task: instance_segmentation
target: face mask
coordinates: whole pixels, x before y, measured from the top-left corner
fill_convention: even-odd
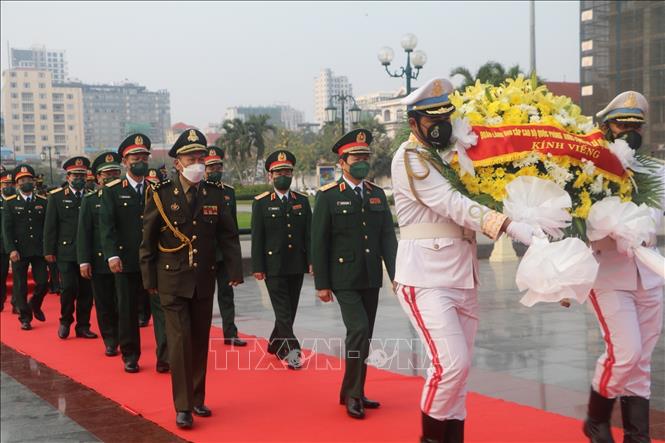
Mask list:
[[[2,189],[2,194],[6,197],[8,197],[15,194],[15,188],[12,186],[8,186]]]
[[[148,166],[147,162],[139,162],[137,163],[132,163],[130,166],[130,172],[135,176],[139,177],[143,177],[147,174],[148,170]]]
[[[78,191],[82,190],[85,186],[85,179],[81,178],[74,178],[71,182],[70,184],[73,189],[77,191]]]
[[[192,164],[183,168],[182,174],[187,180],[194,184],[199,183],[202,179],[204,175],[205,171],[205,165],[198,163]]]
[[[31,193],[34,189],[34,183],[30,182],[27,182],[20,185],[19,184],[19,189],[24,193]]]
[[[221,182],[222,178],[222,172],[213,172],[208,174],[208,180],[210,181],[217,182]]]
[[[640,148],[642,143],[642,137],[640,133],[635,131],[629,131],[621,134],[616,138],[625,140],[632,149],[636,150]]]
[[[438,122],[429,127],[426,135],[425,140],[430,146],[438,150],[445,149],[449,144],[452,132],[452,127],[450,121],[441,121],[443,122]]]
[[[112,176],[108,177],[103,178],[103,183],[106,184],[107,184],[116,179],[116,177]]]
[[[85,186],[85,190],[89,191],[94,190],[96,185],[95,182],[90,181],[86,181]]]
[[[350,165],[350,169],[349,171],[352,177],[360,180],[365,178],[368,175],[370,166],[369,167],[369,162],[365,161],[360,161]]]
[[[273,182],[274,186],[277,190],[284,191],[282,190],[287,190],[289,189],[292,182],[292,177],[284,176],[278,176],[273,179]]]

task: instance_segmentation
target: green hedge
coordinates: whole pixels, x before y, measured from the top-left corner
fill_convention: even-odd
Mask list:
[[[236,200],[252,200],[255,196],[264,192],[272,190],[272,184],[257,184],[253,185],[241,185],[235,186]]]

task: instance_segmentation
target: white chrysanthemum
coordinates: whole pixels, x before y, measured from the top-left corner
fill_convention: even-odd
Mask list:
[[[521,169],[521,168],[536,164],[540,159],[539,153],[533,152],[521,159],[513,162],[513,166]]]
[[[603,193],[603,179],[602,175],[598,175],[589,188],[591,194],[595,194],[595,195]]]
[[[582,162],[583,162],[582,171],[587,175],[591,176],[595,173],[596,167],[592,160],[585,159],[583,157]]]
[[[593,122],[591,118],[588,118],[586,122],[578,125],[578,129],[583,132],[587,133],[591,132],[594,128],[594,126]]]
[[[564,188],[566,184],[573,179],[574,175],[566,169],[549,160],[545,160],[544,163],[549,175],[556,184]]]
[[[497,116],[486,117],[485,120],[486,123],[490,125],[495,125],[500,124],[503,122],[503,118],[502,117],[497,115]]]

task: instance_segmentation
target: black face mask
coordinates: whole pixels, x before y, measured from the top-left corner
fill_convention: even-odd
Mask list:
[[[442,122],[437,122],[428,128],[426,136],[424,137],[424,141],[437,150],[442,150],[448,147],[452,133],[452,124],[448,121],[440,121]]]
[[[642,137],[640,133],[636,131],[628,131],[619,135],[616,139],[621,139],[625,140],[632,149],[636,150],[640,148],[642,143]]]
[[[6,197],[8,197],[15,194],[16,192],[15,188],[12,186],[8,186],[2,189],[2,194]]]

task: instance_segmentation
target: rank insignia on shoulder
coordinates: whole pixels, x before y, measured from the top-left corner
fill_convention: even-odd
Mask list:
[[[230,189],[235,190],[234,187],[228,184],[225,184],[224,182],[223,186]]]
[[[304,193],[302,193],[298,191],[293,191],[291,192],[302,197],[308,198],[308,195]]]
[[[337,182],[335,182],[333,181],[319,188],[319,191],[323,191],[324,192],[337,186]]]
[[[59,192],[63,190],[63,188],[61,187],[59,187],[54,189],[50,191],[49,190],[49,194],[54,194]]]
[[[116,185],[122,181],[120,179],[116,179],[110,182],[105,185],[107,187],[111,187]]]
[[[17,198],[17,195],[12,195],[10,196],[5,198],[6,201],[9,201]]]
[[[164,181],[153,184],[152,186],[154,190],[157,190],[171,183],[171,180],[169,179],[164,180]]]
[[[369,185],[376,188],[381,189],[382,189],[382,188],[373,182],[369,181],[370,180],[365,180],[364,182]]]
[[[49,199],[45,196],[40,194],[36,194],[38,199],[39,198],[40,198],[44,200],[48,200]]]
[[[270,192],[266,191],[254,197],[255,200],[259,200],[263,198],[264,198],[270,194]]]

